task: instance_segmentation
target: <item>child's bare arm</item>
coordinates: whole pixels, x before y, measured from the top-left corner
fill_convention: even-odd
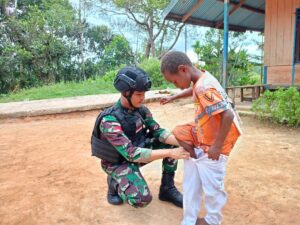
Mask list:
[[[182,141],[178,140],[177,140],[180,146],[184,148],[185,150],[189,152],[191,157],[194,158],[196,158],[196,155],[194,150],[194,146]]]
[[[234,116],[232,112],[233,111],[227,110],[221,113],[220,112],[221,117],[221,121],[220,130],[217,136],[216,140],[213,145],[212,145],[208,151],[208,158],[215,160],[218,160],[219,158],[221,149],[226,138],[231,127],[233,120]]]
[[[186,89],[179,93],[172,96],[163,97],[160,102],[162,105],[163,103],[163,105],[168,103],[172,101],[177,99],[184,98],[192,96],[193,92],[193,90],[191,86],[190,88]]]

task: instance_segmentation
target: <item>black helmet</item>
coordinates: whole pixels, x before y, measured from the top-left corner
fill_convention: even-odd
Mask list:
[[[133,93],[135,91],[140,91],[142,92],[150,90],[151,86],[151,82],[149,78],[149,76],[145,71],[140,68],[127,66],[122,69],[118,72],[114,81],[114,86],[119,92],[123,93],[129,91]]]

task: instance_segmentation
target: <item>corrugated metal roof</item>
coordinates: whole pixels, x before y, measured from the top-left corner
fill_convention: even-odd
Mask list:
[[[247,30],[262,31],[264,30],[265,10],[265,0],[246,0],[242,6],[229,16],[229,30],[245,31]],[[223,15],[224,5],[222,0],[204,0],[200,5],[193,13],[185,22],[188,23],[205,26],[212,27],[222,28]],[[171,2],[165,10],[163,14],[164,18],[181,22],[184,15],[189,12],[192,7],[199,1],[197,0],[172,0]],[[239,0],[231,0],[230,2],[229,13],[234,7],[234,6],[240,2]]]

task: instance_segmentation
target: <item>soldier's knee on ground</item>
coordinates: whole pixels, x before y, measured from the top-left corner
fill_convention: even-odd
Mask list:
[[[137,192],[139,193],[135,193],[132,195],[127,196],[127,200],[130,205],[136,208],[141,208],[145,207],[150,204],[151,200],[152,202],[152,197],[151,193],[146,193],[148,194]]]
[[[128,202],[132,207],[139,208],[147,206],[152,200],[152,196],[148,186],[146,182],[143,178],[138,169],[132,166],[130,167],[127,166],[125,169],[125,172],[121,173],[122,177],[121,175],[118,180],[117,178],[119,184],[118,191],[119,196],[121,197],[124,202]]]

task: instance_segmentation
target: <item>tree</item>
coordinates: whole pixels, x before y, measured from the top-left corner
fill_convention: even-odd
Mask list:
[[[133,61],[133,54],[128,42],[123,36],[114,35],[110,29],[104,26],[94,27],[89,27],[85,21],[84,13],[86,6],[81,9],[82,17],[80,19],[78,10],[73,9],[68,0],[18,0],[18,7],[22,13],[15,16],[2,16],[0,22],[0,93],[14,92],[20,89],[63,81],[65,82],[73,80],[78,81],[99,75],[103,75],[106,70],[116,67],[122,64],[131,64]],[[87,4],[87,0],[82,0],[82,5]],[[6,1],[6,5],[10,1]]]
[[[98,57],[99,59],[103,57],[104,53],[105,47],[106,46],[112,41],[113,37],[114,36],[112,32],[107,26],[102,25],[100,26],[95,26],[88,28],[87,32],[85,34],[85,38],[88,39],[89,43],[89,49],[95,53]]]
[[[62,1],[58,0],[53,0],[50,2],[42,0],[35,4],[25,4],[23,0],[19,2],[23,12],[20,16],[6,18],[0,24],[1,27],[0,32],[0,72],[1,78],[0,91],[4,93],[8,91],[15,91],[21,88],[34,86],[46,83],[58,82],[61,80],[71,80],[73,75],[77,74],[73,59],[77,53],[75,39],[73,34],[76,33],[77,28],[73,10],[67,0]]]
[[[244,47],[245,34],[237,32],[230,32],[229,54],[228,65],[228,77],[227,77],[229,85],[234,85],[253,84],[257,82],[257,74],[253,73],[253,63],[251,63],[250,57],[247,51]],[[193,46],[195,54],[200,55],[201,60],[205,61],[205,65],[204,68],[213,74],[219,80],[221,80],[222,69],[223,51],[223,30],[211,29],[205,33],[203,42],[202,46],[197,40]]]
[[[128,42],[125,37],[119,35],[115,35],[110,43],[105,48],[103,57],[100,63],[103,73],[108,70],[112,70],[116,68],[118,66],[123,65],[121,64],[129,65],[133,63],[133,54]]]
[[[138,27],[145,32],[146,36],[145,49],[145,57],[148,58],[151,56],[154,57],[161,54],[163,50],[167,51],[171,49],[176,43],[183,28],[184,24],[180,24],[171,21],[161,20],[161,14],[163,10],[171,0],[115,0],[111,1],[105,0],[99,0],[104,7],[102,5],[101,11],[111,13],[115,15],[123,15],[127,17],[128,21],[132,22],[134,27]],[[174,37],[169,47],[164,49],[164,45],[171,36]],[[115,8],[119,11],[113,10]],[[158,44],[159,48],[156,47]]]
[[[201,49],[200,41],[196,41],[192,46],[194,50],[194,51],[197,55],[198,57],[198,61],[200,61]]]

